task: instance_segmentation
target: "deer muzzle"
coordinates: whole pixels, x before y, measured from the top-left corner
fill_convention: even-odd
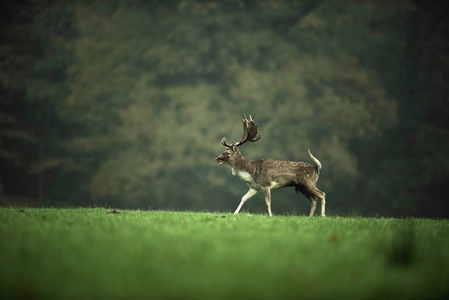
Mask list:
[[[226,161],[223,154],[221,155],[215,159],[216,163],[219,165],[225,164],[226,162]]]

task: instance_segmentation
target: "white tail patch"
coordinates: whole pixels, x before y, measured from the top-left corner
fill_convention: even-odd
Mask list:
[[[316,164],[318,169],[321,169],[322,167],[322,165],[319,160],[312,155],[309,149],[308,148],[308,153],[310,157],[315,163]]]

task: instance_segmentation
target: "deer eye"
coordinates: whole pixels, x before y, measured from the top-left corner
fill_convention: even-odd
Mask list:
[[[231,153],[226,153],[226,157],[227,155],[229,158],[230,154]]]

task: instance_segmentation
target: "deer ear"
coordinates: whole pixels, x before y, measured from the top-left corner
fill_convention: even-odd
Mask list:
[[[232,144],[232,149],[235,153],[237,150],[237,146],[233,145]]]

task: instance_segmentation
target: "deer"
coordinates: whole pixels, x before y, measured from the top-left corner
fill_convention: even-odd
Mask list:
[[[261,139],[257,129],[258,125],[254,121],[255,114],[248,118],[244,113],[243,126],[243,134],[240,140],[231,144],[226,144],[226,138],[222,138],[221,142],[227,149],[219,156],[215,160],[218,165],[230,165],[232,175],[236,176],[245,182],[249,188],[248,192],[243,196],[234,214],[238,214],[245,202],[252,197],[259,191],[263,191],[268,211],[269,216],[272,216],[271,205],[271,190],[286,187],[294,187],[297,194],[300,192],[311,202],[310,217],[314,216],[316,208],[317,201],[321,200],[321,216],[325,218],[325,193],[319,190],[316,186],[322,165],[318,159],[313,156],[308,148],[308,155],[314,163],[277,160],[268,159],[252,160],[247,159],[241,152],[238,147],[247,142],[255,142]]]

